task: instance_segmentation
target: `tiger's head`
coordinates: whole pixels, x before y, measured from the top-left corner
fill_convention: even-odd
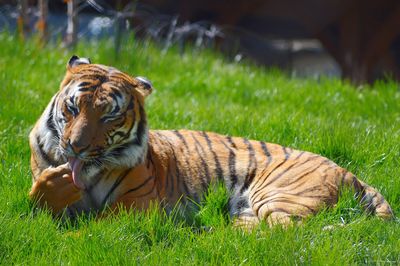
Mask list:
[[[109,167],[133,167],[142,161],[147,151],[147,144],[148,132],[144,107],[144,100],[152,91],[152,84],[144,78],[138,77],[134,78],[114,68],[97,64],[91,64],[89,59],[74,56],[68,61],[66,74],[61,84],[57,99],[54,104],[53,120],[59,135],[59,149],[62,157],[69,162],[75,184],[80,187],[84,187],[81,177],[83,170],[88,178],[101,169]]]

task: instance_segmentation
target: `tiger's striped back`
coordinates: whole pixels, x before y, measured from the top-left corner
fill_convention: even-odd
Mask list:
[[[298,217],[303,218],[318,211],[323,207],[333,206],[337,201],[341,186],[353,186],[359,194],[364,206],[371,210],[381,217],[392,217],[392,212],[390,207],[380,194],[370,187],[360,181],[353,175],[326,158],[309,152],[295,150],[275,144],[235,137],[225,136],[210,132],[181,130],[149,131],[149,150],[148,169],[154,169],[151,177],[142,179],[142,183],[136,183],[133,187],[139,187],[144,190],[130,190],[130,195],[125,194],[125,201],[146,202],[138,194],[155,196],[152,200],[161,201],[172,209],[178,201],[182,204],[189,203],[193,200],[198,202],[210,184],[220,181],[226,184],[231,196],[229,206],[231,215],[247,225],[257,223],[261,220],[267,220],[270,224],[290,222],[291,217]],[[136,180],[133,176],[128,180]]]

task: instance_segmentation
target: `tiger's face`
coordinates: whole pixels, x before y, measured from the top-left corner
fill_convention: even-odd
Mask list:
[[[74,180],[78,186],[83,186],[78,177],[85,165],[87,171],[90,166],[95,167],[111,165],[116,166],[133,166],[138,163],[145,152],[147,141],[147,127],[144,109],[144,98],[152,92],[152,84],[143,78],[134,78],[114,68],[101,65],[91,64],[89,60],[73,56],[67,66],[67,73],[61,85],[55,114],[57,117],[56,121],[60,130],[59,146],[64,157],[69,161]]]

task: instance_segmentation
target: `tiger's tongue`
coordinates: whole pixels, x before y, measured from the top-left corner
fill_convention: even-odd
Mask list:
[[[72,175],[73,183],[79,188],[83,190],[85,187],[84,183],[81,181],[80,176],[83,164],[84,163],[80,160],[76,158],[69,158],[68,160],[72,171]]]

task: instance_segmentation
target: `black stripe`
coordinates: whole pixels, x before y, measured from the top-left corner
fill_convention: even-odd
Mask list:
[[[121,154],[125,151],[124,150],[133,148],[135,146],[141,146],[141,145],[137,143],[141,142],[139,141],[135,138],[134,140],[130,141],[119,146],[112,150],[112,152],[113,156],[118,157],[123,155]]]
[[[286,187],[288,187],[294,184],[307,175],[308,175],[314,172],[320,168],[325,162],[321,162],[321,163],[315,166],[313,165],[303,170],[303,172],[299,174],[301,175],[295,176],[293,178],[294,180],[287,184],[286,183]],[[301,184],[299,184],[292,188],[290,189],[293,190],[294,190],[298,188]]]
[[[125,124],[127,117],[126,118],[125,113],[124,113],[120,115],[124,117],[123,118],[120,123],[117,124],[116,123],[115,128],[119,128],[123,126]]]
[[[268,159],[266,164],[265,167],[266,168],[260,169],[265,171],[268,167],[272,160],[272,156],[267,147],[267,144],[265,142],[261,141],[259,141],[260,144],[264,154]],[[258,183],[260,181],[264,182],[265,180],[265,178],[261,179],[260,177],[260,180],[256,182]],[[255,175],[255,173],[254,172],[254,177],[251,179],[254,179]],[[276,167],[274,170],[271,171],[275,171]],[[268,174],[268,175],[269,176],[271,173]],[[281,165],[276,166],[278,167]]]
[[[211,140],[210,139],[207,133],[203,131],[204,132],[201,132],[202,135],[205,139],[207,143],[208,147],[214,158],[214,159],[216,166],[216,174],[218,178],[219,179],[223,178],[223,171],[217,155],[213,149]]]
[[[91,73],[90,74],[90,79],[98,80],[99,81],[99,85],[108,81],[110,79],[107,76],[107,71],[101,72],[103,71],[95,71]]]
[[[179,163],[174,149],[170,149],[172,150],[173,159],[175,163],[176,167],[176,177],[178,193],[180,193],[180,189],[182,184],[183,184],[183,189],[186,197],[186,195],[192,196],[186,183],[183,175],[182,177],[179,169]],[[171,190],[170,196],[172,196],[172,192]],[[181,183],[181,177],[183,180]],[[197,195],[193,195],[196,197],[197,197]],[[180,194],[179,196],[181,196]]]
[[[111,114],[115,114],[116,113],[120,110],[120,107],[118,105],[118,100],[115,94],[111,93],[109,95],[113,100],[116,104],[115,108],[111,111]]]
[[[286,160],[283,161],[276,166],[268,173],[268,175],[262,178],[262,182],[259,186],[258,184],[257,187],[262,187],[260,188],[255,192],[251,198],[253,199],[258,196],[256,195],[265,188],[264,184],[268,179],[269,176],[279,168],[286,162],[288,161]]]
[[[134,108],[134,102],[133,97],[131,97],[128,105],[126,110],[128,110],[126,111],[130,110]],[[142,108],[141,106],[140,108]]]
[[[149,169],[151,165],[154,165],[154,163],[150,150],[149,151],[147,153],[147,162],[146,167]],[[150,146],[149,148],[150,149]]]
[[[37,143],[37,147],[38,147],[37,151],[39,152],[39,156],[45,161],[47,165],[52,166],[57,166],[57,162],[56,162],[51,158],[48,155],[44,150],[43,148],[43,144],[42,144],[40,139],[38,135],[36,139]]]
[[[113,114],[117,114],[120,110],[120,108],[117,104],[113,110],[112,110],[110,114],[115,115]]]
[[[153,134],[157,136],[160,141],[163,140],[161,141],[167,142],[167,140],[166,140],[164,135],[161,134],[157,131],[153,131]],[[167,175],[165,179],[165,186],[166,190],[168,190],[169,182],[169,178],[168,178],[169,176]],[[170,170],[169,172],[169,167],[168,169],[168,173],[169,175]]]
[[[240,191],[240,193],[243,193],[247,188],[248,190],[248,188],[254,179],[256,175],[256,168],[253,168],[251,172],[247,175],[243,186],[242,187]]]
[[[201,162],[202,168],[204,171],[206,179],[206,181],[205,182],[202,178],[202,185],[204,190],[206,190],[211,179],[209,167],[203,157],[205,153],[203,148],[200,143],[194,135],[192,132],[191,135],[195,142],[195,149]],[[201,152],[200,153],[199,146],[201,150]]]
[[[264,178],[262,180],[261,186],[264,187],[265,187],[264,184],[265,182],[272,173],[282,165],[286,162],[287,162],[290,156],[290,154],[286,151],[286,147],[283,147],[282,145],[282,149],[285,155],[285,157],[283,161],[279,164]],[[272,182],[268,182],[267,185],[271,183]]]
[[[152,188],[148,191],[144,193],[134,197],[138,198],[143,197],[144,197],[152,193],[152,191],[153,193],[156,186],[156,182],[154,182],[154,184]]]
[[[237,147],[233,140],[231,136],[227,136],[226,139],[231,146],[236,149]]]
[[[118,87],[116,88],[112,86],[110,86],[111,89],[114,94],[118,97],[122,99],[123,98],[121,93],[120,92]]]
[[[236,154],[233,148],[237,149],[236,148],[236,145],[231,137],[226,137],[226,140],[229,144],[229,147],[225,142],[225,141],[221,140],[221,143],[228,149],[229,153],[228,161],[229,175],[231,185],[230,186],[230,190],[234,189],[233,188],[237,183],[238,179],[236,171]]]
[[[144,115],[144,111],[142,107],[140,107],[141,120],[139,122],[138,128],[136,133],[136,137],[135,139],[124,144],[114,149],[113,152],[116,156],[120,156],[122,152],[126,149],[132,148],[132,146],[141,146],[143,143],[143,139],[146,133],[145,131],[146,127],[146,119]],[[131,127],[126,135],[126,139],[127,138],[129,137],[134,126],[134,123],[132,123],[132,127]]]
[[[120,131],[115,131],[117,132],[113,132],[115,133],[109,136],[109,137],[112,141],[113,144],[114,142],[114,138],[117,136],[121,136],[119,137],[123,138],[127,135],[125,133]]]
[[[346,177],[349,172],[348,173],[347,171],[343,173],[341,177],[340,186],[341,188],[345,183],[344,182]],[[325,168],[324,173],[326,173],[327,169],[326,170]]]
[[[288,149],[291,150],[289,148],[285,147],[282,146],[284,154],[285,154],[285,160],[287,160],[289,158],[290,154],[288,150]]]
[[[92,85],[92,83],[90,82],[82,82],[77,86],[80,87],[87,87],[88,85]]]
[[[297,177],[296,180],[286,185],[289,186],[292,184],[293,184],[306,175],[307,175],[315,171],[321,167],[324,163],[329,162],[329,160],[325,160],[316,166],[312,166],[304,170],[308,172],[306,172]],[[272,183],[290,170],[294,165],[295,167],[296,163],[290,166],[279,174],[272,180],[267,183],[260,188],[254,193],[252,198],[256,198],[256,194],[258,194],[268,185]],[[263,198],[254,202],[252,203],[255,204],[256,204],[264,200]],[[305,163],[306,163],[313,158],[310,158],[310,159],[304,162],[303,164],[297,166],[300,167]],[[293,190],[297,188],[297,185],[295,188],[291,188],[291,190]],[[273,195],[268,195],[271,196]]]
[[[154,179],[154,176],[149,176],[144,182],[137,186],[131,189],[130,189],[123,194],[125,195],[129,193],[131,193],[140,189],[146,185],[149,181]]]
[[[189,148],[186,140],[181,133],[177,130],[173,130],[172,133],[174,133],[182,142],[187,150],[189,150]]]
[[[49,113],[46,123],[46,125],[52,133],[57,139],[59,139],[59,135],[58,132],[55,127],[54,120],[54,113],[55,103],[56,97],[59,95],[56,95],[56,96],[52,102]]]
[[[91,71],[87,71],[83,73],[84,74],[79,77],[82,79],[93,80],[98,79],[105,78],[107,77],[103,76],[107,74],[107,70],[102,69],[98,69],[94,70],[94,69],[89,70]]]
[[[249,186],[252,182],[256,174],[257,166],[257,161],[255,156],[255,152],[253,147],[251,143],[245,138],[244,137],[243,141],[247,146],[247,147],[249,154],[249,162],[247,170],[247,175],[246,175],[244,184],[241,189],[239,193],[243,193]]]
[[[242,199],[238,201],[236,205],[236,209],[239,209],[240,210],[244,208],[248,208],[249,206],[248,201],[244,199]],[[242,214],[241,217],[243,217]]]
[[[279,194],[288,195],[301,197],[314,198],[323,198],[319,195],[304,195],[304,193],[311,192],[312,192],[321,187],[320,185],[316,185],[314,186],[308,187],[303,190],[296,193],[285,192],[281,191],[276,191],[268,194],[268,197],[263,199],[264,200],[268,200],[268,198],[273,198],[274,196]],[[303,182],[301,185],[295,186],[297,187],[290,190],[293,190],[299,187],[304,184]]]
[[[236,155],[231,149],[229,152],[229,165],[230,179],[231,185],[230,189],[232,190],[233,188],[236,184],[238,180],[236,170]]]
[[[72,82],[71,80],[65,87],[64,85],[64,95],[68,95],[71,89],[71,86],[70,86]]]
[[[259,142],[264,153],[266,157],[271,157],[271,155],[269,151],[265,142]]]
[[[189,153],[189,147],[187,142],[183,135],[177,130],[173,130],[172,133],[173,133],[181,140],[185,147],[186,148],[186,152]],[[191,169],[189,161],[189,156],[184,156],[186,165],[190,175],[193,176],[193,174],[191,171]],[[203,189],[207,187],[207,182],[208,184],[209,180],[207,180],[206,184],[202,178],[201,181]],[[185,189],[188,190],[186,182],[184,182]]]
[[[81,75],[80,78],[82,80],[90,80],[92,85],[95,81],[96,82],[96,86],[98,86],[105,82],[109,80],[107,76],[107,71],[93,71],[93,72],[86,74]]]
[[[177,188],[177,193],[179,193],[179,181],[180,173],[178,165],[178,163],[174,150],[172,149],[173,162],[175,163],[175,169],[176,167],[175,173],[171,173],[171,167],[169,170],[169,174],[171,181],[171,188],[169,192],[169,196],[172,197],[174,193],[174,181],[176,178],[176,183],[177,185],[176,190]]]
[[[267,158],[266,168],[271,162],[272,160],[272,157],[269,151],[265,142],[260,142],[260,144],[264,154]]]
[[[109,178],[111,176],[112,172],[109,172],[105,177],[103,176],[104,170],[102,170],[97,176],[96,174],[96,177],[95,181],[90,184],[91,185],[86,188],[87,193],[88,192],[90,192],[101,180],[105,180]],[[91,163],[89,164],[90,166],[94,164],[95,163]],[[89,168],[88,166],[85,167]],[[91,181],[93,181],[92,179]]]
[[[278,179],[286,173],[295,166],[297,165],[297,163],[293,163],[293,164],[289,166],[278,174],[273,178],[269,180],[268,181],[265,185],[263,182],[262,187],[263,188],[264,188],[269,185],[276,181]],[[273,172],[271,172],[268,176],[271,176],[269,175]],[[301,166],[300,164],[299,167]]]
[[[138,126],[136,134],[136,137],[134,141],[137,145],[141,145],[142,143],[143,135],[145,134],[144,130],[147,123],[147,122],[144,110],[142,106],[140,106],[139,111],[140,120]],[[131,132],[134,126],[136,121],[134,115],[134,119],[132,122],[131,126],[128,131],[126,135],[126,138],[129,138],[131,134]]]
[[[299,153],[298,156],[295,157],[295,160],[297,160],[301,158],[306,152],[303,151]],[[319,157],[319,156],[318,155],[318,157]]]
[[[263,183],[261,186],[259,186],[258,190],[254,193],[252,198],[253,198],[257,197],[260,192],[262,192],[265,188],[266,187],[278,179],[286,173],[293,167],[296,165],[294,164],[291,165],[277,175],[271,180],[266,184]],[[261,200],[254,201],[253,204],[256,204],[263,200],[264,199],[259,199]],[[272,172],[270,172],[266,178],[267,180],[269,176],[270,176]]]
[[[77,90],[81,92],[93,91],[97,89],[98,85],[94,85],[92,86],[85,87],[81,87]]]
[[[104,207],[108,200],[111,195],[115,190],[121,183],[128,174],[129,173],[131,169],[127,169],[121,176],[120,175],[114,183],[111,188],[106,195],[102,202],[102,207],[103,205]]]
[[[174,189],[173,174],[172,176],[171,172],[169,168],[166,178],[166,190],[169,191],[169,197],[172,197]]]
[[[308,187],[303,190],[296,193],[287,193],[287,194],[295,196],[298,196],[312,198],[321,198],[321,196],[319,195],[303,195],[308,192],[312,192],[321,187],[317,185],[316,186]]]
[[[269,201],[269,203],[276,203],[274,202],[282,203],[286,203],[290,204],[297,205],[304,207],[312,212],[316,211],[311,207],[303,203],[299,202],[294,202],[294,201],[283,198],[282,198],[279,197]]]
[[[183,188],[185,195],[185,196],[189,196],[197,198],[197,195],[192,195],[187,185],[185,178],[184,174],[183,176],[179,169],[178,159],[177,158],[174,149],[172,149],[173,153],[174,160],[176,163],[176,173],[178,189],[180,190],[181,185],[183,184]]]
[[[145,131],[147,122],[146,119],[144,110],[142,106],[141,105],[139,109],[140,119],[136,135],[136,140],[137,145],[142,145],[143,143],[143,137],[146,133]],[[129,133],[128,131],[129,135],[130,135],[130,130]]]

